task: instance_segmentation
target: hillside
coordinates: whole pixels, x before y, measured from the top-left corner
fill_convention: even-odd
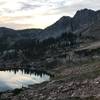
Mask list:
[[[11,69],[21,69],[25,68],[28,70],[33,70],[44,71],[50,75],[50,80],[46,82],[44,82],[40,84],[31,85],[27,88],[22,86],[22,88],[20,89],[16,89],[12,91],[8,91],[0,93],[0,100],[100,100],[100,11],[95,11],[88,9],[83,9],[78,11],[77,11],[75,15],[72,17],[64,16],[57,21],[52,25],[44,29],[35,29],[17,30],[1,27],[0,30],[0,69],[2,70]]]

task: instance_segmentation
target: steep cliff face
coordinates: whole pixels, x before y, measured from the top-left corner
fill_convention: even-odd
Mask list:
[[[99,20],[93,24],[90,25],[87,29],[82,31],[81,34],[85,37],[91,37],[97,40],[99,40],[100,38],[100,20]]]
[[[77,12],[73,18],[72,20],[73,26],[73,31],[78,30],[78,29],[87,27],[98,20],[97,17],[97,13],[95,11],[86,9],[82,9],[84,10],[77,11]]]

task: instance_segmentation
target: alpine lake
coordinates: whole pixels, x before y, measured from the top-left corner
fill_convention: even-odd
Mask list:
[[[23,87],[28,87],[30,85],[37,84],[41,83],[45,81],[49,81],[50,79],[50,75],[45,72],[41,71],[32,70],[26,69],[12,69],[8,70],[4,70],[0,71],[0,92],[4,92],[10,90],[19,89]]]

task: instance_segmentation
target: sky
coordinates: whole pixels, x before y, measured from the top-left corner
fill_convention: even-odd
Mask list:
[[[15,29],[19,29],[34,28],[41,28],[43,29],[57,21],[60,17],[65,16],[69,16],[73,17],[77,10],[78,10],[86,8],[95,10],[99,10],[100,8],[100,0],[0,0],[0,27],[6,27]]]

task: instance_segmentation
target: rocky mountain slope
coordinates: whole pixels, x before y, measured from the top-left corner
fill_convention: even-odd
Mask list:
[[[77,11],[73,18],[66,16],[64,16],[57,21],[57,22],[50,26],[46,28],[46,29],[42,31],[40,35],[42,39],[43,38],[56,37],[60,35],[64,32],[72,32],[78,34],[78,33],[82,33],[83,35],[90,36],[91,38],[91,34],[90,31],[87,32],[87,34],[83,34],[83,32],[89,30],[90,30],[91,27],[93,28],[91,29],[95,28],[90,25],[94,25],[95,27],[97,26],[97,22],[100,21],[100,11],[95,11],[88,9],[83,9],[78,11]],[[95,30],[95,31],[98,35],[100,33]]]

